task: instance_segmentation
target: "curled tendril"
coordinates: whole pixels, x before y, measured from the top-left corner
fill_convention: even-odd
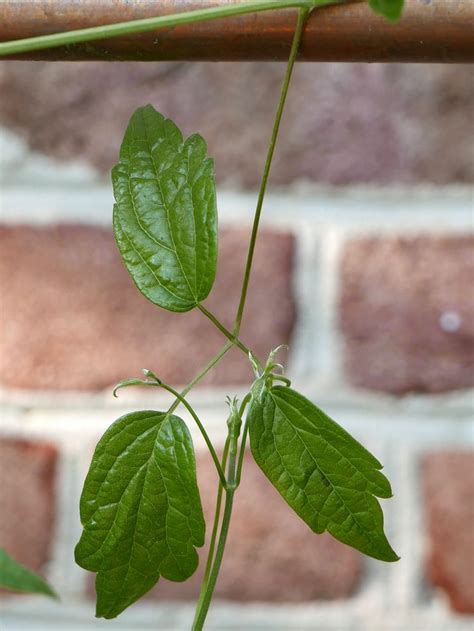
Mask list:
[[[117,392],[121,389],[126,387],[133,386],[160,386],[164,384],[152,371],[147,369],[143,369],[142,371],[144,375],[147,379],[145,380],[135,378],[127,379],[123,380],[116,385],[113,390],[113,397],[118,398]]]

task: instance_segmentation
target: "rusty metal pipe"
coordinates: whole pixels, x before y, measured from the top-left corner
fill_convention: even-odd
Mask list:
[[[407,0],[404,15],[398,24],[391,24],[371,11],[365,2],[357,2],[318,9],[312,14],[305,29],[299,57],[300,61],[428,62],[457,63],[474,62],[474,0]],[[124,36],[20,55],[16,59],[72,60],[132,60],[136,61],[181,60],[230,61],[247,60],[285,60],[288,56],[295,24],[295,10],[280,10],[228,18],[128,36]],[[237,0],[92,0],[10,0],[0,2],[0,42],[120,22],[233,3]]]

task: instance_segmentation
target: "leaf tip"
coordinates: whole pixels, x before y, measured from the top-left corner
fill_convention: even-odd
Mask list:
[[[60,598],[58,594],[51,588],[49,588],[48,593],[47,591],[46,595],[59,602],[60,602]]]
[[[109,620],[117,617],[123,610],[123,608],[119,610],[116,609],[113,604],[106,607],[106,603],[102,602],[98,593],[97,595],[96,607],[95,614],[95,618],[100,619],[104,619]],[[96,592],[97,590],[97,578],[96,580]]]
[[[145,105],[137,108],[132,116],[136,114],[141,115],[147,112],[153,113],[154,114],[158,113],[157,111],[151,103],[148,103]]]
[[[394,550],[391,546],[387,539],[384,537],[385,540],[382,548],[377,555],[373,557],[385,562],[390,562],[390,563],[399,561],[401,558]]]
[[[402,559],[401,558],[393,549],[391,550],[392,554],[388,557],[390,558],[384,559],[384,560],[388,562],[396,562]]]

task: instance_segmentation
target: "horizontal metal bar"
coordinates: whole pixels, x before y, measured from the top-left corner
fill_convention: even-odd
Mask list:
[[[371,11],[365,2],[356,2],[328,7],[314,11],[307,23],[298,60],[307,61],[424,62],[461,63],[474,61],[474,0],[407,0],[403,18],[396,24],[391,24]],[[222,19],[128,36],[124,36],[20,55],[16,59],[72,60],[133,60],[137,61],[180,60],[230,61],[245,60],[284,60],[288,56],[295,23],[295,11],[286,9]],[[239,0],[113,0],[0,0],[0,42],[151,17],[234,3]]]

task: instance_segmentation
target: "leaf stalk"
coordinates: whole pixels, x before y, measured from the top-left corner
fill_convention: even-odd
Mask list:
[[[216,316],[200,303],[198,303],[197,306],[200,311],[218,328],[229,341],[243,352],[244,352],[247,357],[251,351],[248,347],[244,345],[238,337],[224,326]]]

